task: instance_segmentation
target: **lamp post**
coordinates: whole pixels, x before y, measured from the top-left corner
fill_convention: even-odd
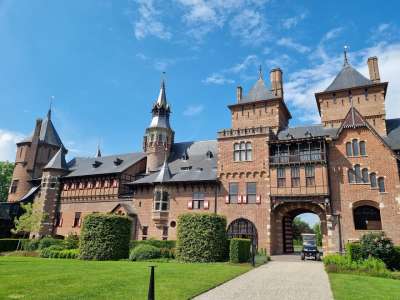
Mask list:
[[[148,293],[148,300],[155,300],[155,284],[154,271],[155,267],[153,264],[152,266],[148,266],[151,268],[150,279]]]

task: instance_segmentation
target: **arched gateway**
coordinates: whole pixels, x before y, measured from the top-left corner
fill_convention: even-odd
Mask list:
[[[293,253],[293,246],[292,223],[294,218],[303,213],[313,213],[319,216],[321,224],[322,242],[323,250],[327,249],[327,217],[325,205],[309,202],[294,202],[292,203],[284,203],[280,204],[273,209],[271,216],[272,237],[271,238],[271,250],[272,254]]]
[[[228,228],[227,232],[228,238],[243,238],[250,239],[255,247],[257,247],[258,241],[258,237],[257,230],[255,226],[252,222],[248,220],[243,218],[239,218],[231,222]]]

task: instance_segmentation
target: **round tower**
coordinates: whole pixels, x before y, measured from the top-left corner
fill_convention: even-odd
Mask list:
[[[150,125],[146,130],[144,137],[143,146],[144,151],[147,155],[147,159],[146,172],[149,173],[155,171],[159,168],[170,153],[171,147],[174,141],[174,131],[171,129],[169,120],[170,112],[170,108],[166,98],[165,83],[162,79],[159,95],[157,100],[153,106],[152,111],[152,119]]]

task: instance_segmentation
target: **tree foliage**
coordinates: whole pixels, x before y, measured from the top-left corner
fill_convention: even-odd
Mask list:
[[[313,230],[316,235],[316,238],[317,246],[322,246],[322,240],[321,225],[320,223],[316,223],[313,227]]]
[[[15,228],[11,231],[16,234],[23,233],[29,233],[33,232],[35,233],[39,232],[42,220],[46,218],[47,214],[43,212],[43,199],[36,199],[33,204],[29,203],[25,204],[21,204],[22,209],[25,211],[20,217],[15,219]]]
[[[13,163],[5,162],[0,162],[0,202],[6,202],[8,197],[8,193],[12,178],[14,168],[14,164]]]
[[[293,235],[293,239],[299,241],[303,240],[302,239],[301,233],[314,233],[313,229],[311,228],[309,224],[297,217],[295,218],[294,219],[292,225]]]

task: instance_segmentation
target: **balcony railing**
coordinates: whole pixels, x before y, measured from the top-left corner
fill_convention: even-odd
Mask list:
[[[291,155],[278,155],[270,156],[270,164],[283,164],[298,163],[313,162],[326,161],[326,157],[325,153],[321,152],[305,152],[307,153],[303,153]]]
[[[287,186],[289,187],[283,187],[271,186],[271,196],[296,196],[317,195],[328,195],[329,193],[329,189],[328,185],[316,185],[312,186],[305,186],[293,187]]]

